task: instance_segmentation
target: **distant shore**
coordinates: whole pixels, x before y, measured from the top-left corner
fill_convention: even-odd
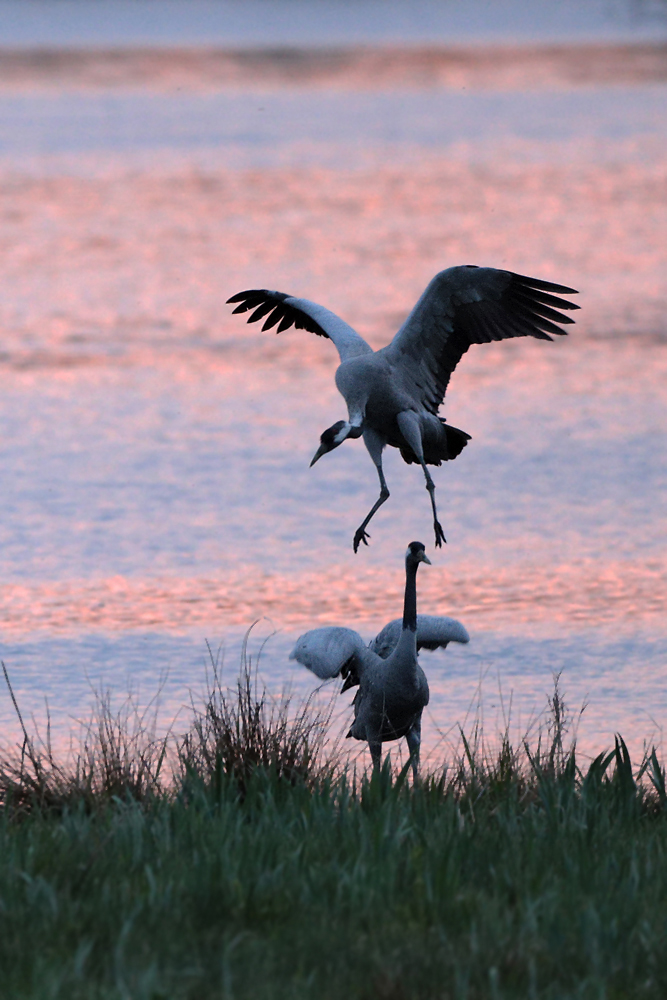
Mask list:
[[[233,48],[197,47],[70,49],[0,49],[0,91],[49,88],[120,89],[147,87],[162,90],[281,86],[369,89],[399,87],[472,89],[522,89],[662,83],[667,79],[667,44],[583,44],[403,47]]]

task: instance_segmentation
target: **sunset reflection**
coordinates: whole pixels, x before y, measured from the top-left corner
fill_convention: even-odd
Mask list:
[[[544,63],[505,54],[493,72],[477,53],[445,68],[432,53],[420,71],[408,52],[372,79],[363,58],[311,86],[266,76],[257,95],[238,65],[212,83],[188,56],[154,69],[146,116],[179,122],[176,89],[185,81],[211,135],[228,113],[233,141],[162,138],[155,148],[141,146],[142,120],[119,79],[88,78],[89,66],[46,84],[19,73],[1,85],[4,111],[21,125],[0,158],[0,231],[3,249],[0,370],[0,451],[4,513],[0,523],[0,623],[3,659],[21,664],[16,687],[29,702],[51,673],[50,642],[61,643],[62,712],[76,709],[88,663],[122,664],[121,646],[149,635],[181,655],[186,637],[199,649],[207,638],[238,634],[262,618],[286,636],[264,662],[275,687],[289,677],[287,637],[319,624],[346,624],[369,633],[402,612],[404,547],[412,538],[424,541],[434,564],[419,576],[419,610],[458,617],[471,632],[471,645],[433,663],[433,727],[453,727],[474,698],[480,672],[501,667],[526,704],[542,704],[559,641],[577,695],[590,699],[595,739],[627,720],[638,740],[641,712],[667,712],[667,538],[664,531],[667,406],[665,133],[656,95],[665,81],[649,58],[618,81],[619,134],[593,134],[597,107],[609,109],[609,61],[597,52],[583,78],[567,55],[553,51]],[[479,263],[562,282],[580,290],[576,327],[555,344],[518,341],[471,348],[451,380],[443,413],[473,437],[462,457],[433,473],[448,546],[434,553],[429,504],[419,472],[390,453],[385,464],[391,497],[374,520],[370,547],[353,556],[352,534],[377,495],[377,475],[360,442],[347,444],[309,470],[321,431],[346,412],[332,380],[338,358],[331,343],[299,331],[264,334],[233,319],[224,300],[241,289],[266,286],[316,300],[341,315],[377,348],[389,341],[435,272],[457,263]],[[10,146],[36,129],[20,95],[45,123],[55,109],[71,131],[73,148],[28,156]],[[109,88],[119,139],[97,149],[77,147]],[[331,126],[331,139],[271,137],[271,117],[299,124],[304,114]],[[620,635],[651,636],[649,668],[639,643],[609,681],[604,659]],[[365,107],[394,143],[335,137],[346,122],[364,121]],[[266,110],[267,125],[238,126],[243,94]],[[459,138],[471,106],[488,115],[488,135]],[[184,702],[191,658],[166,693],[171,714]],[[133,674],[156,686],[164,662],[132,660]],[[422,123],[429,142],[401,137],[398,120]],[[635,128],[635,103],[643,93],[655,119]],[[519,129],[527,109],[541,121],[541,131],[528,137]],[[572,134],[552,138],[549,108]],[[504,103],[483,105],[473,102],[498,90]]]
[[[401,616],[404,581],[402,571],[374,571],[364,568],[352,574],[347,566],[331,566],[317,573],[273,575],[250,570],[222,580],[200,577],[136,581],[120,577],[37,586],[10,585],[0,589],[1,627],[6,641],[43,631],[60,635],[92,630],[117,631],[150,629],[180,631],[216,623],[220,626],[244,626],[265,616],[289,629],[346,621],[367,625]],[[472,627],[521,629],[537,622],[570,629],[613,624],[615,628],[662,625],[667,609],[667,569],[660,559],[629,562],[543,566],[522,564],[507,570],[474,565],[462,576],[440,568],[420,575],[420,611],[461,617]]]

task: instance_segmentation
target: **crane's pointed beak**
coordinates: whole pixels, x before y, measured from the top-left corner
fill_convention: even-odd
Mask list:
[[[320,445],[310,464],[310,468],[318,461],[321,456],[331,451],[340,445],[349,436],[353,436],[358,437],[361,433],[361,428],[354,427],[345,421],[340,420],[323,432],[320,438]]]
[[[325,444],[321,444],[310,463],[310,468],[325,454],[330,450]]]
[[[427,557],[425,553],[422,553],[421,561],[429,565],[432,565],[431,560]]]

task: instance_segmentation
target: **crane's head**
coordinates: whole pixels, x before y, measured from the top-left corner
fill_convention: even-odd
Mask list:
[[[320,445],[310,464],[311,468],[318,461],[321,456],[329,452],[337,447],[345,441],[348,437],[357,438],[361,436],[362,432],[362,428],[343,420],[339,420],[321,434],[320,441]]]
[[[414,541],[409,544],[409,545],[406,551],[406,562],[418,563],[423,562],[430,565],[431,563],[430,559],[426,556],[425,547],[422,542]]]

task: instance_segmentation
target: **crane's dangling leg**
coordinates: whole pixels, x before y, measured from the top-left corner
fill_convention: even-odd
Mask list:
[[[419,417],[413,411],[403,411],[397,415],[397,421],[402,435],[414,453],[422,468],[426,481],[426,487],[430,497],[434,521],[435,543],[436,547],[441,547],[446,540],[442,527],[438,519],[435,497],[435,485],[429,472],[424,458]]]
[[[381,487],[380,496],[356,532],[353,541],[353,549],[356,554],[361,542],[367,545],[369,536],[365,529],[372,518],[379,508],[390,496],[382,468],[382,453],[384,446],[384,441],[370,428],[365,428],[363,434],[365,445],[377,469]]]
[[[413,725],[406,735],[406,740],[408,745],[410,756],[410,760],[413,772],[413,779],[416,783],[418,779],[421,737],[421,717]]]
[[[377,469],[380,481],[381,489],[380,496],[360,526],[355,533],[353,544],[353,550],[356,553],[361,542],[368,546],[367,538],[371,537],[364,530],[378,509],[390,496],[381,465]]]
[[[374,770],[379,770],[381,765],[381,740],[378,738],[369,740],[368,744],[371,755]]]
[[[446,541],[443,529],[438,519],[435,498],[435,485],[423,459],[421,463],[426,480],[426,488],[429,492],[432,508],[434,521],[435,541],[436,547],[441,547],[442,543]]]

